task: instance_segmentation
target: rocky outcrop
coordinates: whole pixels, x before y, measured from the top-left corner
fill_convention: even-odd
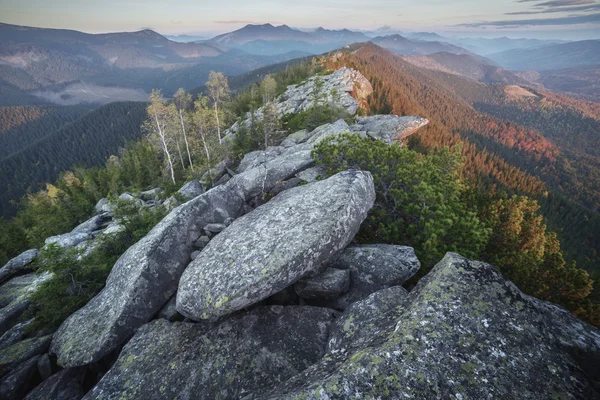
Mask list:
[[[240,398],[284,381],[318,361],[324,354],[327,343],[328,327],[336,312],[322,308],[310,307],[282,307],[274,306],[260,308],[228,319],[214,327],[202,324],[182,323],[170,323],[164,320],[158,320],[142,327],[124,348],[117,362],[85,399],[135,398],[140,399],[173,398],[182,399],[231,399]]]
[[[0,283],[5,281],[12,276],[20,272],[33,262],[39,253],[37,249],[31,249],[22,253],[16,257],[12,259],[0,269]]]
[[[308,274],[319,272],[325,262],[345,247],[353,238],[374,202],[375,194],[371,174],[359,171],[345,171],[326,180],[288,190],[277,196],[268,203],[239,219],[216,237],[188,267],[181,278],[177,295],[177,308],[181,314],[195,320],[219,317],[251,305],[276,293]]]
[[[322,82],[322,92],[325,96],[324,102],[338,105],[346,109],[347,112],[352,115],[357,112],[360,103],[364,102],[373,90],[369,81],[359,72],[355,70],[347,68],[342,68],[329,75],[311,77],[304,84],[289,86],[284,94],[281,95],[277,102],[277,111],[280,116],[290,113],[296,113],[308,110],[313,104],[312,94],[315,89],[315,84],[318,79]],[[339,99],[334,99],[334,92],[337,92]]]
[[[396,285],[401,285],[417,273],[420,267],[420,263],[411,247],[392,245],[377,244],[373,245],[364,245],[350,246],[336,259],[329,264],[333,267],[350,271],[350,288],[345,294],[328,303],[329,307],[342,310],[351,304],[366,297],[372,293],[385,288]]]
[[[424,118],[412,116],[403,117],[394,115],[375,115],[377,116],[359,117],[356,118],[356,124],[351,126],[351,131],[359,133],[363,133],[375,139],[380,140],[388,144],[396,142],[401,142],[406,138],[428,124],[428,120]]]
[[[233,177],[227,184],[218,186],[174,209],[145,237],[125,252],[114,266],[107,280],[106,287],[84,307],[69,317],[55,334],[52,345],[52,352],[58,356],[58,363],[64,367],[75,367],[97,361],[126,342],[138,327],[149,321],[176,291],[180,276],[190,261],[194,243],[200,236],[203,228],[210,223],[222,223],[224,218],[236,218],[243,214],[246,202],[251,198],[267,192],[280,181],[293,176],[301,170],[311,166],[313,162],[307,150],[280,157],[257,168],[252,168]]]
[[[344,108],[350,115],[354,115],[360,107],[366,105],[366,100],[373,90],[369,81],[358,71],[347,68],[342,68],[328,75],[311,77],[307,81],[297,85],[290,85],[284,93],[275,100],[275,113],[280,117],[289,114],[302,112],[312,108],[314,100],[312,94],[315,88],[316,81],[320,80],[322,84],[323,102]],[[227,139],[233,139],[233,135],[239,130],[240,124],[236,122],[227,132]],[[254,119],[262,120],[264,111],[263,106],[254,113]],[[297,142],[298,138],[293,136],[282,146],[287,147]],[[248,115],[242,124],[250,126],[252,117]],[[301,131],[294,135],[301,136],[305,132]]]
[[[600,394],[594,382],[598,380],[597,364],[589,363],[600,356],[600,332],[556,306],[532,298],[523,294],[494,268],[488,264],[470,261],[455,254],[449,253],[407,296],[390,294],[391,289],[376,294],[348,309],[338,322],[330,340],[330,352],[319,362],[265,395],[257,394],[254,398],[274,399],[365,398],[420,398],[424,397],[476,399],[487,398],[598,398]]]

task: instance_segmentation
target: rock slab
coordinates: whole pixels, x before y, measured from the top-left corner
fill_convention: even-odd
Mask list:
[[[196,320],[220,317],[254,304],[280,291],[308,274],[321,272],[324,263],[347,246],[359,229],[374,201],[375,195],[372,177],[369,172],[355,171],[344,171],[326,180],[288,190],[277,196],[268,203],[241,217],[212,240],[183,273],[177,295],[177,309],[184,316]]]
[[[203,324],[181,323],[170,323],[164,320],[154,321],[142,327],[124,348],[117,362],[85,399],[133,398],[138,399],[228,399],[241,398],[248,394],[284,381],[319,360],[325,352],[329,326],[336,312],[324,308],[271,306],[261,308],[228,319],[213,328]]]
[[[266,394],[259,394],[255,398],[282,399],[367,398],[432,398],[483,399],[547,399],[554,398],[577,399],[596,399],[600,397],[598,387],[600,352],[600,331],[576,318],[561,307],[526,296],[490,265],[469,260],[449,252],[442,261],[400,302],[396,296],[379,296],[379,306],[372,309],[373,298],[369,298],[357,310],[353,305],[340,319],[343,334],[332,332],[335,343],[330,343],[330,352],[319,362]],[[388,311],[381,317],[381,307]]]

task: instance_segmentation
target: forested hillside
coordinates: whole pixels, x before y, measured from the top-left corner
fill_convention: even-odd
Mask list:
[[[504,86],[491,86],[463,79],[458,76],[420,69],[379,47],[369,44],[352,53],[346,53],[336,61],[335,65],[347,65],[361,70],[373,84],[375,91],[370,103],[372,113],[390,112],[401,115],[421,115],[431,120],[430,125],[413,139],[412,146],[425,150],[464,142],[463,153],[466,158],[462,174],[488,192],[494,187],[514,193],[526,194],[540,200],[544,208],[549,225],[558,230],[569,259],[578,261],[580,266],[596,272],[600,270],[597,239],[600,229],[595,211],[583,209],[574,202],[593,208],[598,185],[594,181],[597,167],[579,158],[579,165],[568,165],[576,159],[567,157],[571,151],[562,147],[565,139],[556,141],[557,135],[562,137],[562,130],[554,128],[554,133],[539,130],[542,119],[537,119],[539,123],[526,125],[518,119],[500,119],[475,110],[471,104],[492,103],[497,96],[494,91]],[[547,124],[561,126],[567,123],[575,123],[576,118],[570,118],[559,124],[551,119]],[[595,122],[581,117],[578,126],[594,126]],[[592,129],[587,129],[589,140],[593,140]],[[587,171],[588,175],[581,175],[579,171]],[[525,109],[523,116],[529,115]]]
[[[0,216],[11,216],[15,211],[10,202],[19,198],[29,189],[36,191],[46,182],[54,182],[58,177],[60,172],[67,170],[76,165],[90,167],[104,164],[109,156],[118,153],[120,147],[141,136],[141,124],[145,117],[145,103],[127,102],[123,103],[112,103],[90,112],[79,119],[40,138],[0,161],[0,186],[4,188],[0,195]],[[15,138],[12,142],[12,148],[24,145]],[[35,132],[28,127],[30,138],[45,131]]]
[[[86,114],[89,110],[82,107],[35,106],[17,106],[13,107],[0,107],[0,160],[1,160],[22,149],[34,142],[53,132],[58,130],[68,123],[73,122]]]

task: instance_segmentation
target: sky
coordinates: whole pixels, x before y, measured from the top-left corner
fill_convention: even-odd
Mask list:
[[[432,31],[476,36],[547,37],[571,39],[600,38],[600,3],[596,0],[339,0],[209,0],[102,0],[0,0],[0,22],[39,27],[72,29],[94,33],[138,30],[148,28],[163,34],[192,34],[209,36],[237,29],[247,24],[271,23],[277,25],[284,24],[300,28],[315,28],[321,26],[331,29],[345,28],[359,30],[373,30],[385,25],[403,31]]]

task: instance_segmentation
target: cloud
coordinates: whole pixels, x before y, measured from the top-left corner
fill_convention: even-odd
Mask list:
[[[456,25],[455,26],[460,27],[477,28],[489,26],[500,27],[513,27],[536,26],[568,25],[572,25],[590,23],[600,23],[600,13],[580,16],[574,16],[553,18],[539,19],[512,20],[496,21],[486,21],[474,23],[468,23]]]
[[[576,12],[591,11],[600,10],[600,4],[590,4],[592,5],[587,5],[570,7],[550,8],[542,10],[533,11],[511,12],[505,13],[505,15],[528,15],[549,13],[566,12]]]
[[[537,7],[561,7],[578,5],[582,5],[591,4],[595,3],[595,0],[552,0],[541,3],[534,5]],[[518,3],[537,2],[541,0],[517,0]]]
[[[536,3],[536,7],[563,7],[581,5],[592,4],[596,1],[592,0],[554,0],[545,2],[537,4]]]
[[[240,20],[221,20],[217,21],[213,21],[214,23],[221,24],[258,24],[258,23],[254,21]]]

